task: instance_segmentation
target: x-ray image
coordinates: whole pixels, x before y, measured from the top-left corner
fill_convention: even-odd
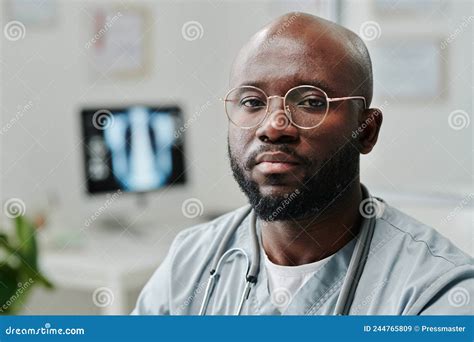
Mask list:
[[[142,106],[135,106],[130,108],[109,110],[110,109],[84,110],[82,113],[86,167],[86,173],[88,188],[90,193],[119,190],[134,192],[144,192],[154,190],[172,184],[179,184],[185,181],[183,157],[183,139],[176,134],[181,124],[181,113],[178,107],[162,108],[154,108]]]

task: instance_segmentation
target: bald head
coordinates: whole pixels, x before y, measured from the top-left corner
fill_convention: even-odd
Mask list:
[[[285,78],[289,81],[313,81],[321,86],[330,96],[335,97],[358,95],[365,96],[368,105],[372,100],[373,84],[371,63],[368,51],[363,41],[353,32],[337,24],[315,16],[298,12],[292,12],[278,18],[253,35],[249,41],[240,50],[233,64],[230,81],[232,86],[251,83],[266,82],[274,83]]]

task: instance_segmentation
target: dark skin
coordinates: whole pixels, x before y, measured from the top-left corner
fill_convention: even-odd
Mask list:
[[[356,35],[340,26],[310,15],[300,14],[275,37],[276,32],[294,14],[290,13],[267,26],[255,35],[242,49],[235,60],[231,75],[230,86],[254,85],[265,91],[268,96],[284,96],[289,89],[304,84],[312,84],[325,90],[329,97],[341,97],[357,95],[365,96],[369,106],[372,95],[372,84],[367,85],[367,70],[363,68],[365,56],[357,48],[362,43]],[[282,99],[271,99],[270,104],[270,113],[264,122],[257,128],[245,130],[229,123],[229,148],[243,166],[253,152],[263,145],[270,145],[277,151],[279,143],[290,145],[299,156],[320,160],[330,157],[346,144],[350,144],[361,154],[368,154],[376,143],[382,121],[382,114],[378,109],[370,108],[364,110],[361,101],[351,100],[332,103],[324,123],[315,129],[304,130],[289,124],[283,127],[273,124],[283,114]],[[359,230],[361,219],[358,208],[362,198],[358,174],[348,187],[327,207],[316,215],[300,220],[262,222],[262,238],[264,250],[272,262],[282,265],[300,265],[320,260],[335,253],[355,237]],[[308,174],[318,170],[308,170],[303,167],[297,167],[282,175],[278,184],[269,181],[267,175],[253,167],[246,171],[246,176],[257,182],[261,193],[266,196],[288,194],[305,185],[303,181]],[[354,139],[350,136],[363,122],[368,126]]]

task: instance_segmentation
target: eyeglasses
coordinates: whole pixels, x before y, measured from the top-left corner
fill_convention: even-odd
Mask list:
[[[283,99],[284,116],[280,116],[278,125],[284,124],[283,129],[290,123],[299,128],[304,129],[312,129],[317,127],[322,124],[328,113],[330,103],[345,100],[362,100],[366,110],[366,99],[362,96],[357,96],[330,98],[327,96],[326,92],[319,88],[309,85],[301,85],[290,89],[284,96],[267,96],[263,90],[253,86],[243,86],[234,88],[229,91],[223,99],[226,113],[230,121],[237,126],[244,129],[249,129],[257,127],[264,122],[270,112],[269,107],[271,98],[279,98]],[[284,122],[280,121],[282,117]]]

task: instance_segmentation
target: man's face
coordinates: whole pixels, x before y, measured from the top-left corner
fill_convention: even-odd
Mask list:
[[[304,130],[290,124],[284,125],[280,124],[288,121],[284,116],[282,100],[275,98],[270,100],[269,108],[270,112],[265,121],[258,127],[251,129],[242,129],[229,122],[228,142],[229,155],[234,176],[260,218],[264,220],[278,220],[303,219],[322,212],[329,205],[359,176],[359,152],[352,137],[352,132],[357,128],[359,104],[354,101],[343,101],[330,104],[329,112],[323,123],[314,129]],[[263,48],[251,47],[241,55],[236,63],[231,81],[231,86],[254,85],[265,91],[268,96],[276,95],[283,96],[291,88],[304,84],[319,86],[331,97],[349,96],[353,92],[350,71],[345,62],[343,48],[322,39],[311,45],[298,40],[282,38]]]

